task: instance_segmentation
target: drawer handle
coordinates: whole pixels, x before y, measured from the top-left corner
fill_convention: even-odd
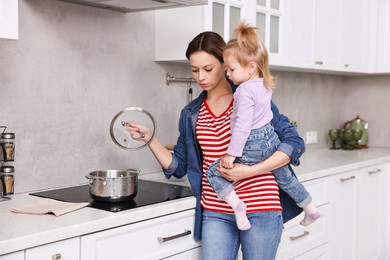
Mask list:
[[[52,255],[52,260],[61,260],[61,254],[59,253]]]
[[[344,178],[340,178],[340,181],[343,182],[351,180],[356,178],[356,176],[349,176],[351,177]]]
[[[375,169],[377,170],[368,171],[368,174],[373,174],[378,173],[382,171],[381,169]]]
[[[322,65],[323,63],[323,61],[318,60],[314,62],[316,66],[317,65]]]
[[[189,235],[192,233],[190,230],[185,230],[184,232],[179,234],[168,237],[157,237],[157,240],[161,243],[162,243],[175,239]]]
[[[302,238],[310,234],[308,231],[304,231],[304,233],[300,235],[296,236],[290,236],[290,240],[293,241],[297,240],[298,239]]]

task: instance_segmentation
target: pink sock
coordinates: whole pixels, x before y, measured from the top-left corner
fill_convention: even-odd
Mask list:
[[[317,220],[320,216],[320,213],[313,203],[309,203],[306,207],[303,208],[305,214],[304,218],[300,223],[301,225],[306,226],[310,225],[311,224]]]
[[[246,215],[246,206],[244,202],[239,199],[234,190],[232,192],[228,194],[225,198],[226,202],[231,206],[234,211],[238,228],[241,230],[247,230],[251,228],[250,222],[249,221]]]

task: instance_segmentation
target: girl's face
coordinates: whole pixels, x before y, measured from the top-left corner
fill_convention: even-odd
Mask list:
[[[193,77],[199,85],[203,90],[208,91],[212,90],[221,85],[222,80],[225,80],[225,66],[219,62],[219,60],[212,55],[203,51],[199,51],[192,54],[189,59],[190,64]]]
[[[249,68],[249,66],[243,67],[237,60],[234,56],[235,55],[227,55],[229,56],[224,56],[224,59],[227,71],[227,75],[232,82],[236,85],[239,85],[244,82],[251,79],[251,72]]]

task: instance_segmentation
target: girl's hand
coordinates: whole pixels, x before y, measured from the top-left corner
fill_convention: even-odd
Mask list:
[[[223,156],[221,159],[220,165],[221,163],[223,167],[229,169],[233,168],[233,165],[234,161],[236,158],[237,157],[233,156],[226,154],[228,155]]]
[[[136,122],[126,122],[125,125],[125,129],[129,132],[131,136],[134,140],[147,142],[152,136],[152,131],[151,131],[146,127]]]

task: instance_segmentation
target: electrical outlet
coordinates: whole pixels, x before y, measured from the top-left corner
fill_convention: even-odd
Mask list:
[[[306,144],[312,144],[317,143],[317,131],[309,131],[311,132],[306,132]]]

